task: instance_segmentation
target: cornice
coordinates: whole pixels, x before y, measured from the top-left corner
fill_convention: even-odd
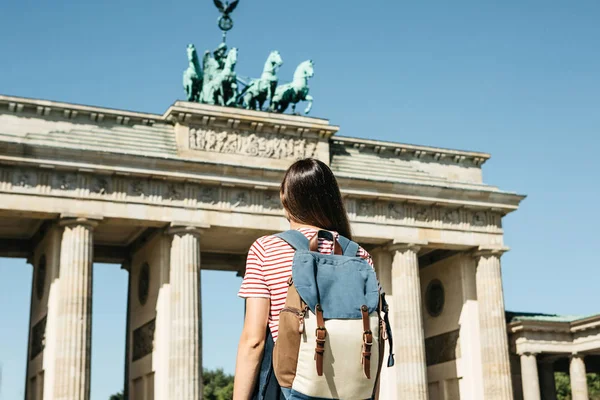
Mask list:
[[[208,127],[225,127],[232,130],[291,135],[300,137],[307,136],[315,136],[324,139],[328,139],[338,131],[340,127],[331,125],[328,120],[303,116],[265,112],[261,111],[249,110],[194,103],[185,101],[177,101],[163,114],[162,118],[167,121],[188,125]]]
[[[492,157],[487,153],[456,150],[441,148],[384,141],[340,136],[336,136],[333,140],[334,144],[349,146],[360,149],[372,149],[376,154],[401,156],[408,156],[418,159],[430,159],[438,162],[444,160],[457,164],[471,163],[476,166],[480,166]]]
[[[0,95],[0,108],[16,114],[35,114],[41,117],[48,117],[52,116],[59,117],[71,120],[85,118],[93,123],[110,122],[121,125],[132,125],[136,124],[151,125],[164,119],[161,115],[155,114],[129,111],[61,102],[12,96]]]
[[[593,329],[600,329],[600,314],[573,321],[554,321],[532,320],[524,320],[511,322],[507,324],[509,333],[530,332],[576,333]]]

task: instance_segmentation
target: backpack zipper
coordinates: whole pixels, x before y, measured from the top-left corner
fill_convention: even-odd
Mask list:
[[[294,314],[298,317],[299,321],[299,328],[298,330],[301,335],[304,331],[304,326],[305,328],[304,320],[306,316],[308,306],[301,310],[291,307],[286,307],[281,310],[281,312],[289,312]]]

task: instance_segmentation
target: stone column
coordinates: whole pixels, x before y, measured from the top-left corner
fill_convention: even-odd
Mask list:
[[[414,400],[428,400],[428,387],[425,352],[421,294],[418,259],[417,254],[420,247],[410,244],[394,244],[389,248],[392,252],[392,279],[394,330],[395,353],[396,367],[397,393],[403,398]]]
[[[541,396],[540,389],[536,355],[531,353],[524,353],[520,355],[521,367],[521,374],[524,400],[541,400]]]
[[[588,400],[588,390],[587,383],[586,368],[584,359],[584,355],[580,354],[572,354],[570,362],[570,378],[572,394],[572,400]]]
[[[91,331],[92,289],[93,230],[97,223],[84,218],[65,218],[59,224],[64,227],[62,237],[60,255],[60,292],[56,325],[57,350],[55,354],[55,372],[54,400],[87,400],[90,396]]]
[[[484,396],[486,400],[513,400],[513,396],[509,355],[501,272],[500,257],[503,251],[499,250],[484,250],[476,253],[477,264],[476,279],[476,286],[479,312],[482,367],[483,376]]]
[[[541,392],[544,400],[557,400],[556,391],[554,364],[550,361],[546,362],[542,361],[540,364],[539,372],[540,376]]]
[[[169,233],[173,236],[170,254],[170,315],[171,319],[169,353],[169,399],[199,400],[202,398],[201,359],[201,319],[200,296],[200,247],[199,238],[200,232],[197,228],[180,226],[176,226],[169,229]]]

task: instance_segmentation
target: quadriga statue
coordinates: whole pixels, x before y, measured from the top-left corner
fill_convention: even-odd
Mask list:
[[[187,96],[187,100],[195,102],[199,101],[200,97],[200,92],[202,88],[202,72],[200,66],[196,49],[193,44],[189,44],[187,48],[187,54],[189,65],[183,74],[183,85]]]
[[[298,102],[302,101],[306,101],[309,103],[304,111],[305,115],[309,113],[312,107],[313,99],[309,94],[308,79],[314,76],[313,64],[313,60],[308,60],[299,64],[295,71],[292,82],[277,87],[274,95],[271,101],[270,110],[281,113],[285,112],[285,111],[290,104],[292,105],[292,113],[295,113],[295,107]]]
[[[237,48],[231,48],[225,58],[224,64],[222,69],[211,68],[210,81],[208,76],[205,77],[201,95],[200,102],[207,104],[214,104],[224,106],[234,106],[237,99],[237,77],[234,69],[237,62]],[[204,70],[207,71],[206,65]]]
[[[253,79],[244,90],[241,96],[240,101],[247,109],[262,110],[265,103],[267,101],[271,102],[278,83],[277,72],[278,68],[284,63],[279,52],[276,50],[270,53],[265,63],[261,77],[258,79]]]

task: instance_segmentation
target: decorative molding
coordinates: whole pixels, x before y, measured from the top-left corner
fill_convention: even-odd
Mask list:
[[[352,148],[357,149],[361,152],[367,152],[385,157],[401,157],[407,159],[416,159],[446,164],[456,164],[473,166],[480,168],[491,156],[486,153],[474,152],[446,149],[431,147],[373,140],[353,138],[340,136],[334,136],[332,142],[332,155],[344,154],[347,148]]]
[[[31,334],[30,353],[30,360],[32,360],[38,355],[44,351],[45,345],[45,338],[46,328],[47,316],[44,316],[41,320],[36,323],[32,328]]]
[[[427,366],[430,366],[446,362],[455,360],[461,357],[459,337],[459,330],[457,330],[430,337],[425,339],[426,361]]]
[[[316,139],[309,139],[286,136],[281,134],[264,134],[259,136],[254,133],[247,132],[224,130],[215,130],[196,127],[191,127],[189,131],[189,145],[190,149],[195,150],[231,154],[237,154],[257,157],[281,159],[298,159],[315,156],[318,142]]]
[[[392,252],[401,252],[399,253],[412,252],[416,256],[420,250],[422,246],[428,243],[400,243],[402,242],[397,243],[395,242],[385,247],[386,250]]]
[[[86,171],[72,172],[57,171],[40,168],[32,168],[9,166],[0,166],[0,192],[30,195],[92,200],[100,200],[118,203],[144,204],[209,210],[228,211],[268,215],[283,215],[278,191],[265,188],[248,188],[214,185],[121,175],[110,175],[95,174]],[[502,233],[501,212],[492,210],[475,210],[463,207],[419,204],[414,202],[404,202],[353,197],[345,197],[345,204],[350,220],[356,222],[428,228],[432,229],[495,233]]]
[[[508,251],[508,247],[488,248],[480,247],[480,248],[473,252],[473,256],[477,261],[481,258],[488,258],[493,257],[500,258],[504,253]]]
[[[154,346],[155,319],[152,320],[134,330],[133,333],[133,344],[132,360],[133,362],[138,360],[153,352]]]

